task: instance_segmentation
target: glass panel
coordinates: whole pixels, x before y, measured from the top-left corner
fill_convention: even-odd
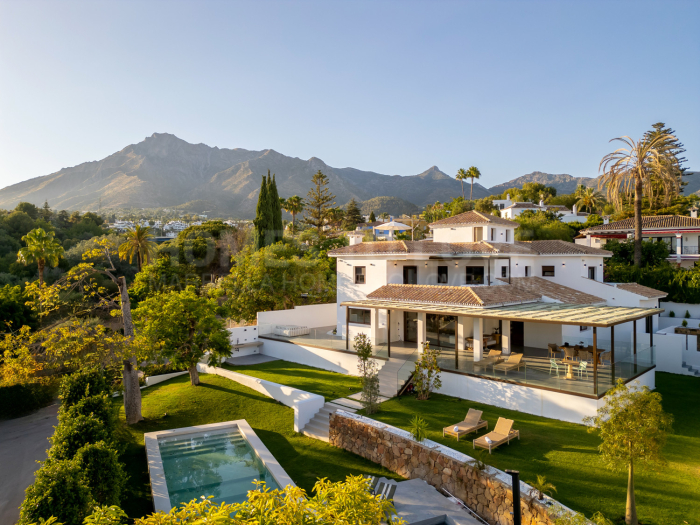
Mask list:
[[[484,284],[484,266],[466,266],[466,284]]]
[[[434,345],[439,346],[439,332],[440,320],[441,316],[433,314],[427,314],[426,330],[426,334],[427,340],[432,346]]]
[[[438,343],[441,346],[453,348],[455,347],[455,336],[456,332],[455,327],[456,318],[451,316],[440,316],[440,319]]]
[[[417,284],[417,266],[405,266],[403,269],[403,274],[404,284]]]
[[[417,337],[418,333],[417,328],[417,324],[418,314],[415,312],[404,312],[404,341],[417,343]]]
[[[439,266],[438,269],[438,284],[447,284],[448,280],[448,267],[446,266]]]

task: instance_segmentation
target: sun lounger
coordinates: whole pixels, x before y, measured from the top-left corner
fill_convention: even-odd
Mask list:
[[[497,364],[502,361],[502,351],[498,350],[490,350],[487,356],[483,357],[480,361],[474,361],[474,367],[486,367],[491,366]]]
[[[473,440],[473,448],[479,447],[484,448],[489,450],[489,454],[491,454],[492,450],[504,443],[510,443],[510,440],[516,437],[519,439],[519,430],[512,430],[513,420],[503,418],[499,418],[494,430],[485,435]]]
[[[481,419],[482,411],[476,410],[470,408],[464,420],[454,425],[443,428],[443,437],[446,435],[455,436],[458,442],[460,437],[467,434],[478,430],[482,428],[488,429],[488,422]]]
[[[370,480],[369,487],[369,492],[373,494],[378,482],[379,477],[366,475],[364,477]]]
[[[494,365],[494,371],[497,370],[503,371],[507,374],[509,370],[519,369],[521,366],[525,366],[525,362],[522,361],[523,355],[522,353],[515,354],[514,353],[504,362]]]

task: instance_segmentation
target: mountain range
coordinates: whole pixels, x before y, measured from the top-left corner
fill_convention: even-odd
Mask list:
[[[280,196],[307,195],[312,175],[320,170],[328,177],[330,188],[339,206],[354,198],[364,210],[385,211],[392,214],[411,213],[437,201],[445,201],[462,194],[462,184],[435,166],[415,175],[388,175],[351,168],[334,168],[315,156],[306,160],[281,154],[271,149],[257,151],[211,147],[204,144],[191,144],[169,133],[155,133],[139,143],[130,145],[101,160],[84,163],[0,189],[0,208],[11,209],[23,200],[41,206],[45,200],[55,209],[87,211],[133,208],[176,208],[189,213],[207,213],[211,216],[250,218],[254,216],[261,179],[269,170],[275,174]],[[489,188],[474,182],[473,198],[483,198],[529,182],[536,182],[555,187],[559,194],[573,192],[577,185],[594,186],[597,178],[534,172]],[[686,194],[696,191],[700,185],[700,174],[695,174],[685,190]],[[470,184],[466,179],[463,192],[469,196]]]

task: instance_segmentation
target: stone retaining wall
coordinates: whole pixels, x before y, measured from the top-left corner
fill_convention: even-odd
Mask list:
[[[330,415],[330,427],[329,440],[332,445],[342,448],[377,463],[407,479],[421,478],[438,489],[444,488],[464,502],[492,525],[512,525],[512,495],[511,484],[492,474],[476,470],[467,463],[456,459],[436,450],[431,449],[415,441],[365,423],[356,419],[337,413]],[[523,501],[521,505],[523,525],[553,525],[553,520],[549,516],[544,506],[535,502],[529,504]]]

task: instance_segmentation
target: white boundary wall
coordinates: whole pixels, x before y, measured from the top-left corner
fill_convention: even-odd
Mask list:
[[[297,389],[224,369],[200,363],[196,366],[200,372],[218,375],[243,385],[278,401],[294,410],[294,431],[299,433],[325,404],[325,397]]]
[[[182,371],[178,372],[164,374],[153,376],[147,376],[145,380],[146,387],[149,387],[162,382],[166,381],[175,377],[178,377],[183,375],[188,374],[188,371]]]
[[[300,306],[293,309],[261,312],[257,312],[257,322],[258,326],[267,325],[275,325],[279,324],[305,326],[311,328],[315,328],[329,326],[335,326],[337,321],[336,316],[336,303],[321,304]],[[264,335],[262,328],[258,335]]]
[[[666,311],[659,315],[663,318],[669,317],[670,312],[673,311],[675,315],[674,319],[680,324],[685,315],[686,311],[690,312],[691,319],[700,319],[700,304],[679,303],[673,302],[660,301],[659,306]],[[696,323],[695,327],[697,327]],[[689,323],[690,325],[690,318]]]

